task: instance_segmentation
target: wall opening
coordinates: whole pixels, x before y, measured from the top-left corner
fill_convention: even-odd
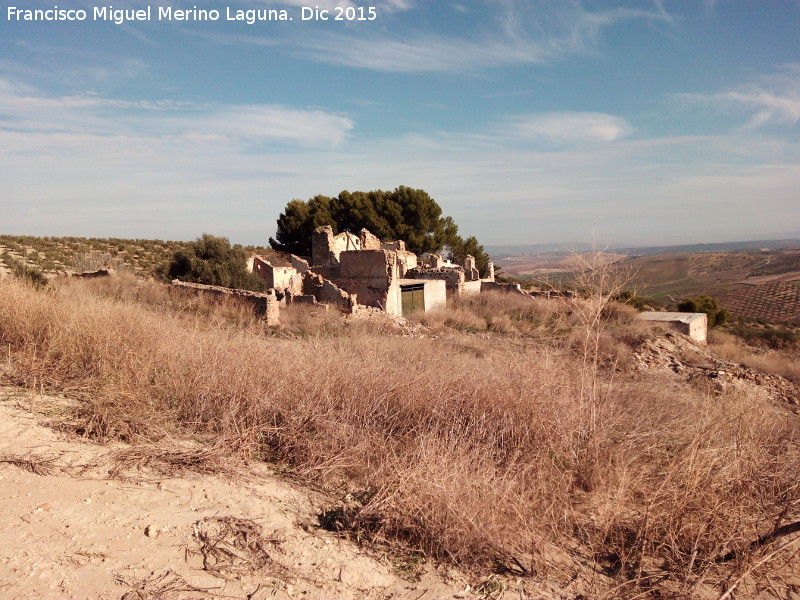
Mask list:
[[[401,286],[401,293],[402,313],[404,317],[418,311],[425,312],[424,291],[424,284],[407,284]]]

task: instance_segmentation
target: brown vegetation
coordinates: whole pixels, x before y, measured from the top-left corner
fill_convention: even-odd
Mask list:
[[[745,365],[763,372],[783,377],[800,385],[800,346],[796,344],[781,348],[749,347],[742,344],[739,338],[729,333],[714,330],[709,337],[710,347],[717,355],[729,361]]]
[[[773,569],[779,556],[760,562],[767,550],[751,549],[751,541],[797,518],[798,424],[796,415],[759,395],[735,390],[716,395],[660,373],[643,379],[620,367],[626,340],[643,334],[624,307],[486,295],[465,299],[448,312],[419,317],[428,328],[389,326],[381,318],[348,327],[337,313],[295,313],[281,331],[270,332],[232,307],[198,306],[152,287],[81,281],[45,293],[8,278],[0,279],[0,333],[5,379],[79,397],[78,427],[85,435],[155,443],[180,430],[247,458],[271,461],[348,496],[348,504],[334,508],[338,521],[362,538],[402,540],[427,555],[467,566],[559,581],[582,577],[591,596],[690,597],[707,585],[719,585],[747,571],[756,583]],[[738,559],[721,565],[720,558],[739,549]]]

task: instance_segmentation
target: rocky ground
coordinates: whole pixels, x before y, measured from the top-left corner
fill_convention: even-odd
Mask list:
[[[774,401],[789,404],[794,412],[800,413],[800,391],[794,383],[780,376],[768,374],[743,365],[723,360],[705,347],[697,344],[682,335],[671,332],[667,332],[663,335],[647,340],[638,347],[634,355],[638,370],[654,369],[669,370],[691,381],[701,384],[707,384],[714,391],[720,392],[727,387],[741,387],[756,388],[759,393],[764,393]]]

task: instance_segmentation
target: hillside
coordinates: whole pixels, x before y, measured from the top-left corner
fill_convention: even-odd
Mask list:
[[[112,267],[129,271],[141,276],[150,277],[162,275],[166,266],[177,251],[188,247],[190,242],[138,239],[59,237],[47,237],[0,235],[0,275],[9,270],[9,262],[18,261],[41,270],[47,274],[66,271],[91,271],[106,267]],[[246,246],[246,251],[272,257],[276,256],[272,249],[260,246]],[[282,264],[279,258],[277,263]]]
[[[614,244],[578,242],[538,244],[499,245],[486,245],[486,251],[496,260],[501,260],[507,257],[515,256],[545,254],[568,254],[576,252],[590,252],[598,247],[607,249],[609,253],[631,256],[643,256],[655,254],[700,253],[717,252],[715,253],[748,252],[767,250],[778,250],[783,248],[800,246],[800,237],[788,237],[784,239],[757,240],[714,243],[702,243],[678,245],[652,246],[629,246]]]
[[[666,252],[629,256],[608,252],[603,253],[603,261],[615,264],[621,275],[628,280],[627,286],[657,303],[672,304],[683,297],[706,294],[718,297],[733,316],[746,321],[794,326],[800,323],[800,310],[797,299],[797,290],[800,283],[800,250],[796,246],[769,250],[744,248],[736,252]],[[515,277],[522,281],[540,285],[546,282],[557,287],[574,287],[573,275],[576,265],[587,255],[560,253],[521,254],[502,257],[497,261],[503,275]]]
[[[740,253],[670,254],[631,258],[620,264],[635,273],[633,284],[644,294],[659,299],[678,298],[703,293],[718,297],[734,316],[751,321],[791,325],[800,324],[800,308],[797,303],[797,291],[800,284],[800,250],[793,247],[781,250]]]
[[[2,368],[5,450],[0,468],[7,491],[3,527],[20,533],[0,569],[0,583],[19,597],[32,597],[55,584],[72,593],[89,572],[97,583],[96,597],[131,598],[290,597],[461,598],[716,598],[731,588],[750,598],[789,597],[800,581],[791,559],[795,536],[766,537],[800,519],[795,493],[800,433],[797,354],[748,347],[723,336],[706,349],[643,325],[629,307],[601,302],[487,294],[450,302],[447,309],[398,320],[370,311],[349,316],[299,306],[285,311],[280,328],[267,328],[242,306],[189,301],[168,288],[122,276],[101,280],[60,280],[42,292],[8,277],[0,279],[0,342],[8,350]]]

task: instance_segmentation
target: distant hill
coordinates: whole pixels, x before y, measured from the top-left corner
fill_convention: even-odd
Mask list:
[[[739,242],[705,243],[671,246],[633,247],[621,248],[617,252],[635,255],[647,255],[673,253],[731,252],[767,250],[776,250],[800,246],[800,239],[793,238],[789,239],[743,241]]]
[[[800,236],[781,239],[741,241],[714,243],[702,243],[667,246],[625,246],[613,245],[605,246],[601,244],[600,248],[616,254],[624,254],[640,256],[671,253],[733,252],[742,251],[751,251],[763,249],[774,250],[791,247],[800,246]],[[560,253],[567,254],[575,252],[586,252],[592,250],[592,244],[584,242],[565,242],[559,243],[485,246],[485,249],[493,259],[528,254],[556,254]]]
[[[553,243],[509,245],[485,246],[485,249],[493,259],[526,254],[557,254],[561,253],[566,254],[570,254],[574,252],[586,252],[592,250],[592,244],[582,242],[566,243]]]
[[[684,297],[705,294],[718,297],[724,306],[736,317],[751,321],[800,325],[800,238],[788,237],[783,239],[643,247],[604,248],[602,258],[604,264],[616,261],[630,288],[656,302],[668,303]],[[569,285],[571,273],[577,266],[575,252],[568,250],[565,244],[552,251],[556,244],[488,248],[490,255],[502,274],[540,285],[544,281],[557,287]],[[578,252],[588,249],[588,245],[578,246]]]

